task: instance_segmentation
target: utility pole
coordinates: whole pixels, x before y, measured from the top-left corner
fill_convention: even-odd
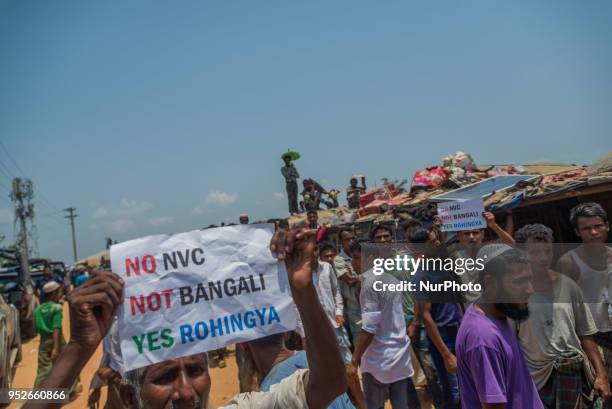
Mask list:
[[[28,284],[30,280],[29,261],[29,251],[27,241],[27,220],[34,218],[34,206],[30,202],[33,196],[33,191],[32,182],[28,179],[14,178],[12,182],[12,189],[11,198],[15,206],[15,216],[19,221],[20,225],[19,240],[18,246],[20,258],[21,272],[20,280],[24,286]]]
[[[77,210],[74,208],[70,207],[63,210],[69,212],[69,215],[65,216],[65,218],[70,219],[72,235],[73,248],[74,262],[78,261],[77,260],[77,251],[75,234],[74,223],[74,219],[79,215],[77,215],[73,213]]]

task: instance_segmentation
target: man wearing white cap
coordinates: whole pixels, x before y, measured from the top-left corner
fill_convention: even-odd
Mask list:
[[[51,280],[44,284],[42,288],[42,293],[44,302],[36,308],[34,313],[36,330],[41,335],[38,358],[38,366],[35,387],[38,387],[45,378],[51,369],[53,361],[60,355],[61,348],[65,342],[62,335],[62,307],[59,301],[61,294],[61,285],[55,281]]]
[[[66,342],[63,336],[62,330],[63,310],[62,306],[59,302],[62,295],[62,285],[55,281],[48,281],[42,288],[42,303],[35,309],[34,316],[35,327],[40,336],[37,373],[34,388],[39,387],[50,372],[55,361],[59,356]],[[76,390],[77,386],[81,388],[78,378],[70,391],[70,395]]]
[[[527,301],[534,291],[531,283],[532,275],[528,259],[524,253],[505,244],[490,244],[481,247],[477,254],[477,259],[484,260],[484,269],[479,272],[479,281],[483,287],[482,295],[477,301],[469,306],[464,315],[456,338],[456,355],[458,368],[460,393],[463,409],[490,409],[494,408],[517,409],[544,409],[535,385],[531,377],[514,329],[508,319],[518,323],[527,319],[529,312]]]

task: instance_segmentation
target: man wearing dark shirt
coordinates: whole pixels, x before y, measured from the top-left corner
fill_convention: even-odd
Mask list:
[[[54,281],[60,284],[63,284],[63,280],[58,274],[52,273],[51,267],[48,265],[46,265],[43,270],[43,275],[36,283],[36,288],[39,293],[39,297],[42,293],[42,289],[45,284],[51,281]]]
[[[297,170],[294,166],[291,160],[291,156],[289,154],[285,154],[282,158],[285,164],[286,165],[281,168],[281,172],[286,181],[286,188],[288,200],[289,207],[289,211],[291,215],[298,213],[298,206],[297,199],[298,191],[297,180],[300,176]]]
[[[461,306],[462,302],[460,294],[450,291],[440,292],[426,291],[420,288],[420,283],[439,284],[452,280],[451,273],[443,270],[431,270],[421,269],[414,275],[414,282],[418,285],[415,295],[417,306],[418,319],[424,323],[431,357],[438,374],[444,397],[443,408],[448,409],[459,408],[459,391],[457,373],[457,361],[455,355],[455,342],[462,314]],[[411,243],[420,244],[413,255],[424,259],[439,257],[440,246],[436,245],[434,235],[428,230],[422,227],[418,227],[411,230],[409,238]]]
[[[348,207],[351,209],[358,209],[360,206],[360,196],[366,192],[365,177],[361,177],[362,186],[358,186],[358,181],[356,177],[350,178],[350,185],[347,189],[347,197]]]

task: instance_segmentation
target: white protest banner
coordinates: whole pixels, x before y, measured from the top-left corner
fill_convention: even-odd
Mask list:
[[[483,216],[484,208],[483,199],[476,199],[461,202],[457,201],[438,203],[437,207],[437,211],[442,223],[442,231],[456,231],[476,229],[487,228],[487,223]]]
[[[126,371],[164,361],[220,348],[224,346],[296,329],[296,315],[285,267],[272,256],[269,245],[274,229],[272,224],[229,226],[169,235],[150,236],[121,243],[110,247],[112,270],[125,281],[123,304],[118,311],[118,320],[121,349]]]

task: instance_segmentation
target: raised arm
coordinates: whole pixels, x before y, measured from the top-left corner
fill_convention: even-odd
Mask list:
[[[434,221],[433,230],[435,230],[440,244],[444,245],[444,244],[446,240],[446,233],[442,231],[442,224],[440,216],[436,215],[434,218]]]
[[[67,298],[70,305],[70,340],[53,366],[51,371],[45,381],[40,385],[40,389],[59,388],[70,388],[110,328],[117,307],[121,304],[123,283],[117,275],[107,272],[97,271],[83,285],[72,292]],[[43,403],[28,401],[22,409],[54,409],[64,406],[58,403]]]
[[[516,243],[512,235],[507,232],[498,225],[495,220],[495,216],[490,212],[484,212],[484,216],[487,222],[488,227],[495,232],[498,237],[502,243],[509,245],[516,248]]]
[[[296,229],[289,232],[279,229],[272,239],[271,250],[276,252],[279,260],[284,260],[289,276],[293,298],[298,309],[304,328],[309,369],[307,376],[306,396],[309,409],[326,409],[333,400],[347,389],[345,369],[336,339],[335,333],[320,303],[312,281],[312,272],[316,260],[315,253],[315,240],[316,230]]]

